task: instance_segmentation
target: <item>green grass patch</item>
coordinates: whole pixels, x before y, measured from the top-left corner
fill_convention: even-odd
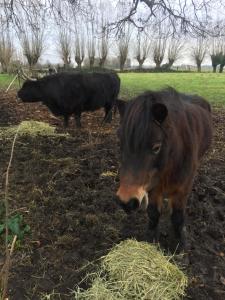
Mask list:
[[[15,74],[0,74],[0,89],[6,89],[12,81],[15,76]],[[13,83],[10,89],[14,89],[19,87],[19,83],[18,79],[16,79]],[[22,82],[20,79],[21,83],[20,84],[22,84]]]
[[[120,96],[126,99],[133,97],[147,90],[157,90],[166,86],[170,86],[176,89],[181,92],[193,94],[197,94],[204,97],[206,99],[211,103],[221,105],[225,105],[225,74],[213,73],[121,73],[119,75],[121,79],[121,92]]]
[[[132,299],[139,300],[145,299],[158,300],[176,300],[180,299],[184,296],[187,285],[187,277],[172,260],[172,257],[166,256],[154,245],[144,242],[139,242],[135,240],[126,240],[115,246],[106,256],[101,259],[101,264],[100,271],[95,273],[91,273],[92,283],[91,287],[87,290],[78,289],[75,294],[75,300],[98,300],[102,299],[117,300],[128,300]]]

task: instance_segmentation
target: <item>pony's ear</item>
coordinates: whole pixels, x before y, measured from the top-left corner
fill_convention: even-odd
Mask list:
[[[166,118],[168,114],[168,110],[166,106],[164,104],[160,103],[155,103],[152,107],[152,113],[154,120],[160,123],[160,124],[163,123]]]
[[[124,115],[126,109],[127,103],[128,102],[118,99],[116,101],[116,107],[118,110],[120,115],[120,119],[122,119]]]

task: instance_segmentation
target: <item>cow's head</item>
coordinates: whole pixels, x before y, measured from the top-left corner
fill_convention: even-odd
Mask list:
[[[19,99],[20,99],[24,102],[37,102],[42,100],[41,86],[41,82],[38,80],[34,81],[28,80],[26,80],[23,84],[22,88],[18,91],[17,95]]]
[[[155,100],[152,94],[147,93],[138,97],[127,104],[121,115],[121,122],[118,134],[120,141],[121,155],[120,186],[117,192],[118,200],[125,211],[129,212],[143,205],[147,208],[148,202],[148,194],[156,185],[160,178],[160,172],[165,166],[167,157],[166,136],[166,128],[168,112],[166,105]]]

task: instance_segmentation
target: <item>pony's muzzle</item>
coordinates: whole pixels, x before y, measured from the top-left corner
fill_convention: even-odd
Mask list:
[[[146,191],[141,187],[136,188],[138,189],[130,188],[130,187],[127,189],[121,186],[117,192],[117,203],[128,213],[129,213],[138,209],[141,208],[145,210],[147,209],[148,205],[148,195]]]
[[[133,198],[128,201],[130,202],[124,203],[117,197],[116,201],[119,206],[128,214],[129,214],[134,211],[138,209],[140,205],[138,200],[137,198]]]

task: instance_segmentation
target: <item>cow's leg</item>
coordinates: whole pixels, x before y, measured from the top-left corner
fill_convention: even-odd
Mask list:
[[[64,127],[67,128],[68,128],[69,124],[69,116],[68,115],[64,115]]]
[[[80,128],[81,128],[81,112],[80,111],[75,113],[74,112],[75,122],[77,127]]]
[[[151,193],[149,200],[150,201],[147,210],[149,221],[149,234],[148,232],[150,242],[157,242],[159,237],[159,234],[158,225],[161,212],[162,202],[162,196],[159,192],[158,192]]]
[[[104,110],[105,108],[105,114],[103,122],[105,122],[110,123],[112,120],[112,105],[107,105],[109,104],[105,105]]]

